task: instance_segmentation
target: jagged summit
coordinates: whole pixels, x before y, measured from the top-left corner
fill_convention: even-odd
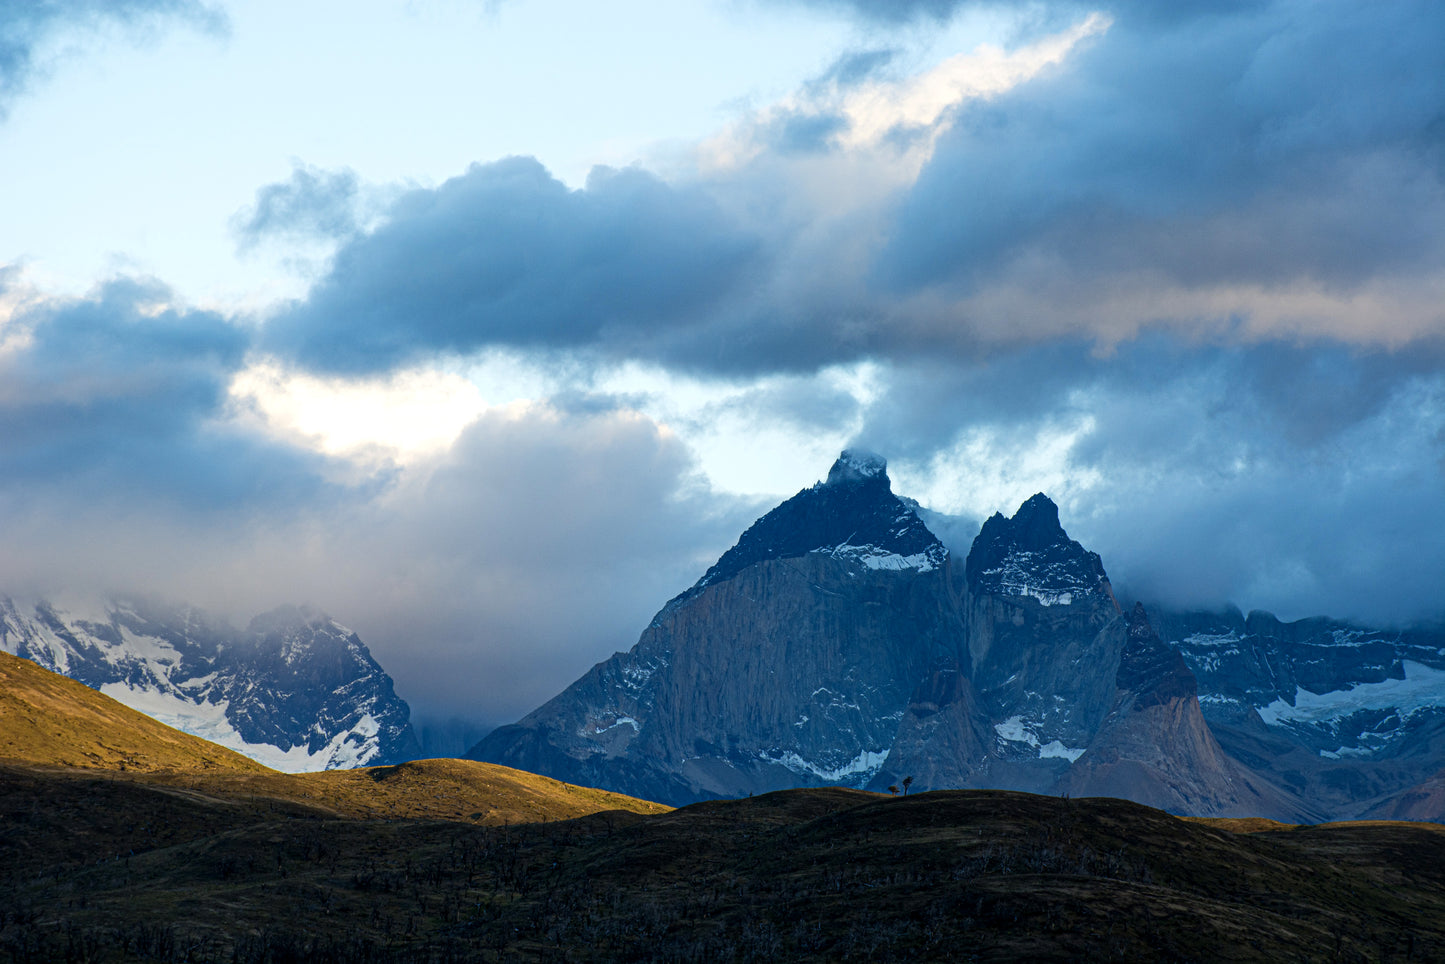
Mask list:
[[[1037,546],[1047,546],[1068,538],[1060,522],[1058,506],[1043,493],[1037,493],[1022,504],[1011,520],[1015,534],[1021,544]]]
[[[948,554],[943,544],[921,521],[912,502],[893,495],[886,471],[886,459],[869,452],[853,449],[843,451],[831,468],[826,481],[805,489],[756,521],[682,599],[764,560],[797,557],[820,551],[855,562],[868,569],[881,569],[930,571],[941,567]]]
[[[886,486],[889,482],[886,470],[887,462],[883,457],[863,449],[845,449],[834,463],[823,485],[830,486],[855,482],[880,481]]]
[[[1071,540],[1060,523],[1057,504],[1040,492],[1024,502],[1011,519],[997,512],[985,522],[967,557],[966,572],[969,583],[978,590],[1006,595],[1033,597],[1044,605],[1066,605],[1092,595],[1110,592],[1107,577],[1098,554],[1085,550],[1077,541]]]

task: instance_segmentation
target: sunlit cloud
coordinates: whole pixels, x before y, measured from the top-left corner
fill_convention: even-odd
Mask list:
[[[257,411],[272,431],[330,455],[345,456],[376,455],[378,449],[396,461],[406,462],[447,449],[487,407],[475,383],[459,373],[430,370],[410,370],[367,379],[324,377],[286,369],[274,362],[261,362],[238,372],[228,388],[234,403]]]
[[[1093,13],[1068,29],[1010,51],[993,44],[982,44],[970,52],[956,54],[917,74],[894,78],[867,77],[854,83],[832,76],[748,117],[701,145],[699,156],[702,170],[717,173],[740,167],[778,148],[778,136],[791,128],[816,133],[814,147],[821,151],[868,152],[886,160],[892,183],[907,183],[931,156],[937,139],[950,125],[950,112],[966,101],[986,99],[1018,86],[1046,69],[1063,61],[1078,44],[1106,32],[1113,20],[1105,14]]]

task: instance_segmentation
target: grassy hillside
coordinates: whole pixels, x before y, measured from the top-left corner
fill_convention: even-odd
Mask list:
[[[668,812],[670,807],[611,792],[565,784],[557,780],[496,765],[464,760],[440,759],[411,762],[395,766],[298,774],[267,773],[263,774],[202,775],[192,780],[167,781],[212,795],[236,799],[263,798],[283,800],[314,808],[331,816],[366,819],[427,819],[454,820],[487,825],[506,825],[571,819],[606,810],[623,810],[652,814]]]
[[[0,650],[0,760],[143,773],[174,771],[269,773],[269,769],[233,751],[176,730],[68,678],[49,671],[32,662]]]

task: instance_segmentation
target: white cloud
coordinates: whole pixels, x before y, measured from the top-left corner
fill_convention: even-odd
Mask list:
[[[274,433],[330,455],[359,456],[383,449],[391,457],[403,462],[447,449],[488,406],[474,383],[459,373],[427,369],[416,369],[370,379],[325,378],[286,369],[273,362],[260,362],[240,371],[229,386],[232,399],[242,408],[256,412]]]

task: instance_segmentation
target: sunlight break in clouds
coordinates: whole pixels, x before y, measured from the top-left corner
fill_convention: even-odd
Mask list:
[[[330,455],[355,456],[380,447],[390,451],[395,459],[404,462],[450,448],[462,431],[488,407],[476,386],[462,375],[434,370],[411,370],[380,378],[362,380],[320,377],[282,369],[273,363],[264,363],[239,372],[229,388],[234,401],[255,408],[273,432],[296,439]]]
[[[703,144],[701,153],[703,169],[722,170],[739,167],[763,155],[770,147],[760,135],[774,122],[789,115],[832,116],[843,122],[831,139],[844,150],[897,152],[898,176],[904,182],[911,181],[931,156],[936,138],[949,127],[949,110],[965,101],[998,95],[1026,81],[1048,67],[1060,63],[1081,41],[1106,33],[1113,21],[1108,15],[1095,12],[1071,28],[1011,52],[991,44],[981,44],[971,52],[956,54],[925,72],[901,79],[869,80],[848,87],[831,80],[823,90],[792,96]],[[906,135],[893,144],[889,139],[898,134]]]

